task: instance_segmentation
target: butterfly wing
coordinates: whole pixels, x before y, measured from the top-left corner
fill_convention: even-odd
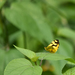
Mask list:
[[[45,50],[50,51],[48,52],[54,53],[58,50],[59,46],[59,40],[54,40],[53,42],[52,40],[52,44],[51,42],[46,48],[45,46]]]

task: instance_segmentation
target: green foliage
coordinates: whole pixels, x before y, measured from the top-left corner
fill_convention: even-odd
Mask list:
[[[0,74],[3,75],[4,63],[5,55],[5,51],[1,50],[0,51],[0,62],[1,60],[0,64],[1,68],[0,69]]]
[[[0,0],[0,10],[1,8],[4,4],[6,1],[7,0]]]
[[[15,48],[21,52],[22,53],[33,61],[37,61],[38,58],[34,52],[27,49],[20,48],[15,46]]]
[[[72,68],[66,71],[63,75],[74,75],[75,73],[75,67],[73,68]]]
[[[62,73],[64,73],[68,70],[73,68],[74,66],[75,68],[75,65],[72,63],[67,63],[62,70]]]
[[[72,30],[68,28],[60,28],[58,31],[58,35],[69,38],[74,40],[75,38],[75,31]]]
[[[53,38],[53,36],[51,32],[51,30],[47,23],[46,22],[41,10],[38,6],[35,6],[35,4],[33,4],[26,2],[22,2],[18,3],[13,3],[10,8],[8,8],[4,10],[6,12],[4,13],[7,19],[11,22],[17,27],[22,30],[27,32],[28,33],[32,36],[35,37],[42,42],[44,41],[42,40],[46,40],[49,44],[49,40]],[[14,17],[16,17],[15,19],[14,21]],[[32,26],[32,30],[31,28]],[[48,34],[50,35],[47,35]],[[41,37],[38,37],[39,36]]]
[[[5,75],[3,73],[6,65],[12,60],[15,58],[22,58],[20,57],[24,58],[24,57],[21,53],[14,49],[11,50],[7,52],[1,49],[0,50],[0,62],[1,60],[0,64],[1,68],[0,69],[0,74],[3,75]]]
[[[11,61],[8,65],[5,70],[4,75],[19,75],[17,74],[24,75],[41,75],[42,71],[42,70],[40,66],[33,66],[30,61],[27,60],[23,58],[18,58],[20,59],[15,59]]]
[[[10,75],[14,75],[19,74],[23,71],[22,75],[25,74],[27,75],[27,73],[31,75],[33,72],[34,74],[35,75],[62,75],[62,74],[66,75],[68,74],[73,75],[75,68],[75,47],[75,0],[37,0],[0,0],[0,75],[9,75],[8,73],[8,72],[12,73]],[[53,54],[45,51],[44,48],[50,44],[52,40],[56,40],[54,39],[58,39],[60,44],[58,49],[56,53]],[[29,67],[27,66],[14,70],[18,66],[26,64],[26,63],[23,62],[28,62]],[[40,67],[39,65],[44,66],[45,64],[46,68]],[[53,66],[54,70],[51,68],[49,68],[49,65],[51,66]],[[13,45],[17,45],[14,47],[16,48],[15,50]],[[50,64],[46,63],[47,60],[49,63]],[[47,68],[48,67],[48,70],[46,70]],[[43,72],[44,70],[46,72]],[[42,60],[42,65],[41,63]],[[19,63],[21,62],[22,64]],[[5,68],[5,72],[4,70]],[[16,63],[13,63],[14,62]],[[13,66],[15,67],[12,67]],[[43,68],[43,71],[42,70]],[[18,71],[19,70],[21,71]]]
[[[42,71],[41,68],[39,66],[34,66],[34,67],[32,67],[31,63],[27,59],[24,59],[24,58],[23,59],[21,58],[21,59],[16,59],[10,62],[7,66],[5,70],[4,75],[7,75],[10,74],[10,75],[13,75],[13,74],[16,75],[16,74],[23,74],[24,75],[26,74],[26,75],[33,74],[34,73],[35,75],[41,75]],[[34,52],[26,49],[20,48],[15,46],[16,49],[19,50],[23,54],[25,55],[32,60],[34,58],[33,62],[35,60],[35,62],[37,61],[36,57],[38,57],[38,59],[43,60],[46,59],[46,60],[63,60],[63,59],[75,64],[75,61],[72,58],[61,55],[60,54],[52,54],[52,53],[37,53],[35,54]],[[37,69],[39,72],[36,72]],[[17,69],[14,71],[14,69]],[[22,67],[21,69],[20,67]],[[25,69],[26,69],[26,72]],[[32,69],[32,68],[34,68]],[[35,69],[33,70],[33,69]],[[29,71],[31,71],[29,72]],[[40,65],[40,64],[39,64]],[[28,70],[27,70],[28,69]],[[30,70],[29,69],[30,69]],[[39,70],[38,69],[39,69]],[[33,72],[34,71],[34,72]]]

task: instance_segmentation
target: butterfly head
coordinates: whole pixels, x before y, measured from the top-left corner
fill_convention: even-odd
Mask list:
[[[59,44],[59,40],[57,39],[53,41],[57,44]]]

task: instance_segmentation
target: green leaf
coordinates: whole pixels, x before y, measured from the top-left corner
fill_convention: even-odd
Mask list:
[[[11,60],[19,58],[24,58],[24,55],[15,49],[10,49],[10,50],[6,52],[5,59],[5,67]]]
[[[75,67],[75,64],[69,63],[67,63],[62,70],[62,73],[64,73],[68,70],[74,67]]]
[[[0,0],[0,8],[3,6],[6,1],[7,0]]]
[[[52,0],[46,0],[47,3],[51,5],[56,7],[61,5],[65,3],[72,2],[73,2],[74,4],[75,0],[56,0],[58,1]]]
[[[51,60],[50,59],[50,63],[54,66],[55,70],[55,74],[58,75],[62,75],[62,72],[61,71],[63,67],[64,67],[67,62],[68,61],[62,60],[57,60],[59,61]],[[58,68],[58,69],[57,70],[57,68]]]
[[[22,58],[18,59],[15,59],[10,62],[7,66],[4,72],[4,75],[41,75],[42,71],[42,68],[39,66],[32,66],[31,62],[26,59]]]
[[[0,75],[3,75],[4,67],[4,63],[5,55],[5,51],[0,49]]]
[[[10,8],[5,9],[4,13],[7,19],[17,27],[21,30],[26,32],[30,34],[32,36],[36,38],[40,41],[43,42],[43,40],[47,41],[49,44],[50,42],[53,38],[53,36],[50,28],[48,24],[46,23],[45,18],[43,15],[42,11],[41,11],[40,7],[39,7],[34,4],[33,4],[26,2],[19,2],[21,3],[17,2],[19,3],[14,3],[10,6],[12,7]]]
[[[0,48],[0,62],[1,60],[0,65],[0,75],[4,75],[3,72],[4,74],[4,70],[6,66],[12,59],[24,57],[25,56],[18,51],[14,49],[12,49],[8,51],[2,50]]]
[[[65,37],[70,38],[74,40],[75,38],[75,31],[72,30],[68,28],[60,28],[58,31],[58,35]]]
[[[30,50],[17,47],[18,46],[13,46],[23,54],[29,58],[33,61],[36,61],[38,58],[34,52]]]
[[[36,54],[39,58],[40,59],[53,60],[62,60],[67,58],[67,57],[59,54],[53,53],[36,53]]]
[[[65,56],[73,57],[73,47],[71,43],[67,40],[59,38],[60,45],[58,51],[56,52]]]
[[[55,0],[46,0],[46,2],[49,6],[51,8],[62,17],[67,17],[65,13],[58,8],[58,6],[60,3],[60,1],[56,1],[55,3]]]
[[[36,53],[36,54],[39,58],[40,59],[53,60],[66,60],[75,64],[75,61],[71,58],[67,56],[59,55],[61,54],[51,53]]]
[[[63,75],[75,75],[75,67],[72,68],[66,71]]]
[[[74,11],[75,6],[75,0],[73,0],[74,2],[70,2],[69,0],[69,3],[66,2],[60,5],[60,9],[66,13],[67,17],[67,18],[72,19],[74,19],[75,17],[75,13],[74,15],[75,9]],[[69,20],[68,22],[70,22]],[[72,0],[71,0],[71,1],[72,1]]]

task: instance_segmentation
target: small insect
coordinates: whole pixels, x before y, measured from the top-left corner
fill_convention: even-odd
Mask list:
[[[52,41],[47,47],[44,47],[46,51],[49,51],[50,53],[54,53],[58,50],[59,46],[59,40],[55,39],[57,40]]]

